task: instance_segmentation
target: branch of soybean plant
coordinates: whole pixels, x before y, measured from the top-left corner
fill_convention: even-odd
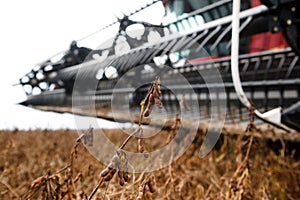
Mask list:
[[[141,125],[143,118],[143,116],[148,117],[151,113],[154,103],[160,107],[162,106],[162,102],[160,100],[161,91],[160,88],[160,78],[158,77],[156,77],[154,81],[152,83],[147,93],[145,98],[142,100],[140,104],[141,108],[140,116],[137,129],[131,134],[129,135],[119,148],[119,149],[123,149],[131,138],[142,130]],[[144,109],[146,104],[147,104],[147,106],[146,110]]]
[[[143,117],[148,117],[151,113],[152,109],[155,104],[160,107],[162,106],[162,102],[160,100],[161,91],[160,90],[160,78],[156,77],[152,83],[147,93],[145,98],[141,101],[140,106],[141,106],[140,115],[139,119],[138,126],[124,141],[119,148],[116,153],[111,160],[109,164],[105,169],[101,171],[100,175],[102,176],[100,180],[92,192],[88,199],[91,200],[104,180],[105,181],[110,182],[113,177],[117,172],[119,179],[119,183],[122,187],[129,180],[127,171],[128,166],[128,162],[126,154],[123,150],[126,145],[134,135],[139,134],[140,138],[143,131],[141,125]],[[144,149],[144,141],[141,137],[138,141],[138,148],[140,153],[142,153]],[[145,108],[146,103],[147,104],[146,111]]]

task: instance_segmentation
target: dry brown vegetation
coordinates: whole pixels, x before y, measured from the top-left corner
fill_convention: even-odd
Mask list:
[[[144,117],[148,117],[155,105],[161,107],[160,94],[160,80],[158,76],[153,82],[141,104],[141,110],[137,128],[128,136],[120,130],[103,130],[112,143],[118,146],[107,166],[103,165],[90,154],[84,147],[83,143],[87,145],[93,145],[94,131],[92,127],[85,131],[81,132],[79,138],[77,131],[23,131],[0,132],[0,159],[0,199],[134,199],[138,200],[147,199],[276,199],[300,199],[300,166],[298,140],[287,140],[277,134],[273,128],[266,133],[254,125],[254,105],[250,109],[250,120],[246,130],[230,131],[224,128],[223,133],[213,151],[203,158],[199,159],[199,150],[204,138],[207,133],[205,126],[200,127],[191,145],[179,159],[172,163],[174,149],[171,150],[170,158],[161,157],[171,164],[166,167],[152,172],[128,173],[128,167],[135,168],[128,160],[125,150],[132,152],[142,153],[146,159],[141,162],[152,162],[149,151],[155,150],[174,141],[183,140],[178,132],[182,125],[178,114],[171,124],[158,132],[147,144],[142,136],[146,131],[154,131],[153,127],[145,130],[141,125]],[[188,128],[185,128],[185,134],[191,135]],[[106,152],[104,147],[100,146],[99,151]]]
[[[136,199],[139,194],[139,190],[143,190],[143,199],[300,199],[300,162],[298,152],[287,141],[275,142],[262,138],[258,139],[247,136],[227,134],[223,133],[213,151],[201,160],[198,156],[199,147],[202,133],[182,156],[168,167],[156,171],[150,176],[146,174],[129,174],[129,181],[123,187],[119,185],[119,178],[115,175],[110,182],[104,182],[95,194],[94,199]],[[60,131],[52,131],[1,131],[0,136],[0,199],[24,199],[28,196],[32,199],[50,199],[50,196],[60,199],[85,199],[90,195],[100,179],[100,173],[105,167],[98,161],[79,143],[74,156],[74,145],[78,137],[77,131],[64,130]],[[118,144],[126,138],[126,134],[122,134],[119,130],[104,130],[111,140]],[[168,131],[164,129],[151,143],[157,145],[168,140]],[[70,151],[74,157],[72,169],[59,172],[70,164]],[[153,182],[154,192],[150,192],[151,188],[146,183],[149,179]],[[133,140],[127,148],[136,151]],[[244,161],[248,153],[247,162]],[[248,148],[251,141],[251,149]],[[36,190],[32,195],[34,187]]]

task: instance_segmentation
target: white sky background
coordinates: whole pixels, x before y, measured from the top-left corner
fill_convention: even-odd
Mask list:
[[[151,0],[87,0],[85,1],[79,0],[9,0],[7,1],[0,1],[0,88],[1,95],[0,106],[0,129],[33,129],[37,128],[44,129],[75,128],[72,115],[66,114],[57,114],[49,112],[43,112],[17,105],[15,104],[27,99],[21,87],[14,87],[13,84],[18,82],[19,78],[31,70],[34,65],[47,59],[51,56],[63,50],[68,49],[72,40],[77,40],[112,22],[115,15],[120,15],[120,11],[128,12],[140,7],[145,2],[151,2]],[[159,22],[163,13],[159,3],[156,8],[157,12],[151,11],[142,16],[144,19],[153,23]],[[98,121],[105,126],[111,126],[112,124],[103,120]],[[103,41],[99,41],[95,40],[93,44],[98,47]],[[98,34],[104,41],[113,35],[111,34],[103,37]]]

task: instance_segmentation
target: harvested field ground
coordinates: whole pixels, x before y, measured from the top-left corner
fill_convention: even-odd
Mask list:
[[[167,167],[153,173],[156,183],[156,192],[150,193],[149,188],[145,187],[143,199],[281,199],[300,199],[300,169],[299,142],[293,142],[283,139],[274,141],[263,137],[256,137],[252,140],[250,136],[230,134],[222,134],[212,152],[200,160],[198,156],[202,136],[199,130],[199,136],[184,154],[178,160]],[[39,131],[19,131],[0,131],[0,199],[85,199],[90,195],[100,179],[100,173],[105,167],[88,152],[81,143],[73,154],[74,158],[72,167],[66,170],[65,166],[70,163],[70,154],[78,136],[77,131],[66,130],[56,131],[43,130]],[[110,182],[103,182],[92,199],[137,199],[139,187],[149,174],[130,174],[130,181],[121,187],[116,174]],[[127,137],[118,130],[104,130],[114,144],[120,144]],[[168,131],[161,131],[160,136],[146,141],[146,145],[160,146],[165,144],[168,136]],[[125,149],[135,151],[136,145],[136,140],[132,140]]]

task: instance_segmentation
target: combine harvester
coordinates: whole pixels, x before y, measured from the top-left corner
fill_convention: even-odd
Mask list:
[[[160,1],[156,0],[121,18],[101,29],[99,34],[112,28],[118,30],[115,36],[108,45],[93,49],[77,46],[81,41],[73,41],[69,50],[62,53],[62,58],[58,61],[54,62],[52,58],[34,67],[32,71],[20,78],[20,83],[29,98],[20,104],[42,110],[60,112],[68,112],[84,115],[89,115],[117,121],[135,121],[139,111],[139,103],[146,93],[149,85],[156,75],[160,76],[162,87],[161,99],[163,103],[165,112],[157,111],[157,117],[171,116],[175,116],[182,109],[180,105],[184,100],[190,113],[184,117],[192,119],[195,117],[204,122],[210,119],[226,119],[226,124],[232,124],[246,122],[249,118],[250,99],[256,108],[255,114],[259,119],[288,132],[300,131],[300,63],[299,59],[300,51],[300,2],[296,0],[193,0],[168,0]],[[162,24],[154,24],[132,20],[137,15],[155,4],[161,4],[167,12]],[[140,32],[139,36],[132,36],[129,28],[135,26],[144,31],[132,31],[135,33]],[[218,75],[210,71],[217,68]],[[142,80],[144,84],[137,84],[136,80]]]

